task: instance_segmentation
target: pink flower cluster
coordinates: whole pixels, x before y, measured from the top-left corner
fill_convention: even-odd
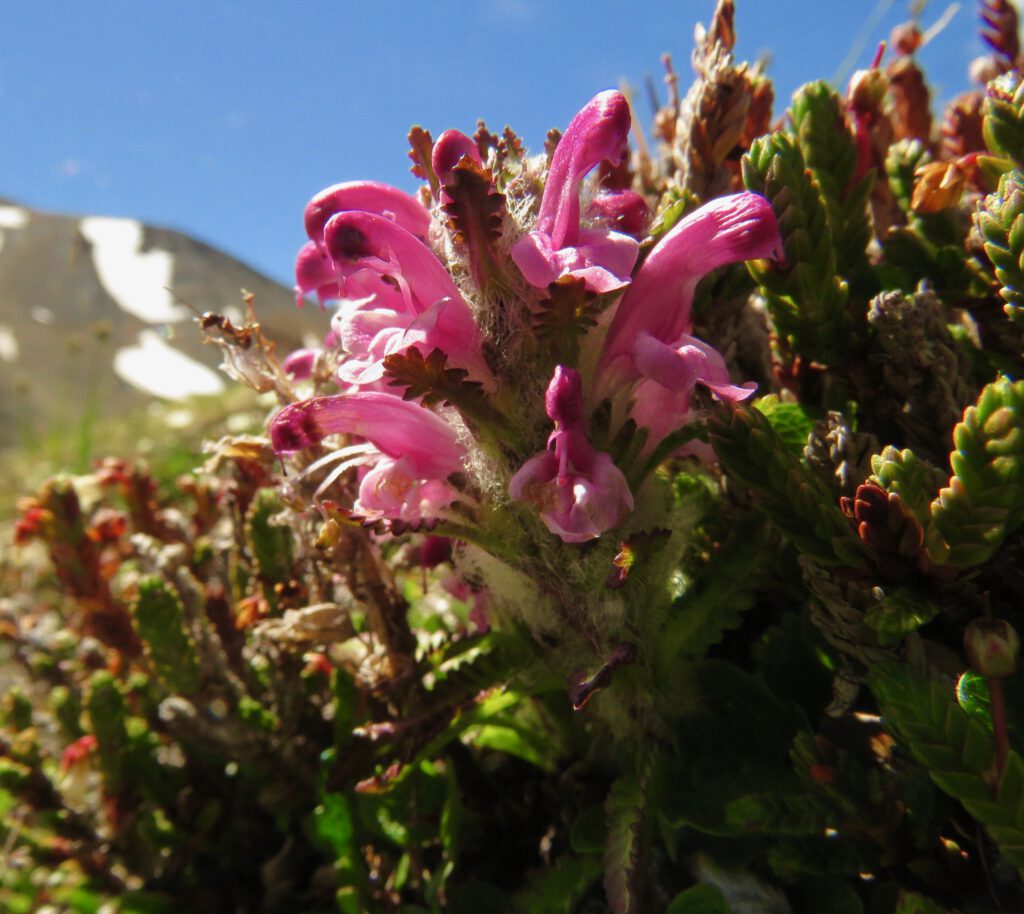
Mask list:
[[[635,505],[625,476],[609,454],[595,450],[588,437],[586,402],[617,401],[647,434],[647,449],[689,420],[694,389],[699,383],[720,400],[738,401],[752,395],[754,384],[733,384],[721,354],[692,335],[691,307],[696,284],[707,272],[725,264],[774,255],[781,243],[771,204],[762,197],[748,192],[713,200],[688,215],[658,240],[638,270],[635,265],[650,216],[645,198],[630,190],[603,191],[582,199],[585,177],[601,163],[616,165],[628,154],[629,106],[620,92],[598,94],[572,119],[553,154],[533,228],[507,248],[527,290],[538,300],[560,277],[576,277],[590,293],[616,297],[596,371],[587,384],[574,366],[557,365],[543,403],[554,428],[543,452],[519,455],[520,467],[507,484],[510,499],[534,507],[549,530],[567,543],[585,543],[626,521]],[[384,359],[417,348],[423,357],[438,349],[488,396],[501,390],[500,351],[489,365],[481,322],[432,245],[445,230],[437,215],[448,202],[454,172],[467,159],[482,169],[485,158],[471,138],[450,129],[435,142],[431,164],[439,181],[434,214],[416,198],[381,183],[353,182],[336,185],[314,196],[305,210],[305,225],[309,240],[296,259],[297,295],[334,303],[329,343],[340,350],[339,395],[312,398],[286,407],[271,421],[272,444],[279,453],[293,453],[341,433],[351,442],[321,460],[335,464],[322,489],[351,469],[360,473],[353,510],[368,517],[407,521],[442,519],[461,496],[451,477],[465,470],[472,443],[454,413],[403,400],[400,391],[386,385]],[[285,368],[297,381],[310,376],[319,353],[304,349],[286,359]]]

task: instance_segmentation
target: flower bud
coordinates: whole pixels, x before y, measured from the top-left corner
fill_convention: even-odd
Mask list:
[[[1000,619],[982,619],[974,619],[966,628],[964,636],[964,648],[970,667],[984,676],[994,678],[1005,678],[1016,672],[1020,645],[1019,637],[1015,629],[1007,621]]]
[[[847,103],[854,112],[873,112],[879,110],[887,90],[887,81],[884,75],[876,68],[856,71],[850,79],[847,95]]]

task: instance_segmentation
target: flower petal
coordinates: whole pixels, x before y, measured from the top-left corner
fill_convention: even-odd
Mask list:
[[[331,217],[340,212],[356,210],[373,213],[387,218],[415,236],[425,238],[429,232],[430,218],[429,211],[413,197],[390,185],[372,181],[351,181],[333,185],[319,192],[307,204],[304,216],[304,222],[307,236],[322,251],[324,228]]]
[[[408,456],[420,479],[443,478],[461,469],[465,451],[450,425],[430,410],[389,393],[367,391],[314,398],[287,406],[274,417],[270,427],[271,443],[277,453],[291,453],[315,445],[329,435],[343,433],[367,439],[385,454],[394,457]]]

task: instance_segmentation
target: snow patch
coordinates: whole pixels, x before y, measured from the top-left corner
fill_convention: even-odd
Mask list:
[[[19,229],[24,227],[28,221],[28,214],[26,210],[20,207],[14,206],[0,205],[0,229]]]
[[[88,217],[80,221],[79,230],[92,246],[95,269],[104,289],[124,311],[152,325],[186,320],[191,317],[189,310],[175,301],[168,289],[172,280],[173,256],[165,251],[154,250],[143,252],[139,251],[143,241],[143,226],[135,220],[106,217]]]
[[[124,381],[150,395],[172,400],[182,400],[195,395],[217,395],[225,390],[225,382],[216,372],[172,347],[154,331],[146,330],[139,334],[137,345],[120,349],[114,356],[114,370]]]
[[[5,238],[5,230],[18,229],[23,228],[28,221],[28,212],[22,208],[14,206],[0,205],[0,250],[2,250]]]
[[[17,340],[11,327],[4,325],[0,325],[0,360],[8,362],[12,362],[17,359],[19,352]]]

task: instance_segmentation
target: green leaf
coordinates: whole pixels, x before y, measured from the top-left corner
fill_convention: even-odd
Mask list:
[[[1024,165],[1024,83],[1016,71],[1010,71],[998,77],[989,83],[983,105],[983,132],[987,146],[992,153],[1011,158],[1020,165]]]
[[[152,575],[139,580],[137,597],[132,606],[132,614],[147,657],[158,677],[169,692],[191,696],[200,690],[201,673],[195,642],[189,630],[183,606],[177,593],[160,576]]]
[[[716,886],[709,884],[700,884],[687,889],[677,895],[666,910],[665,914],[733,914],[721,890]]]
[[[960,567],[969,567],[982,564],[992,556],[1006,537],[1024,522],[1024,381],[1013,382],[1003,377],[983,388],[976,404],[966,410],[962,421],[954,430],[954,450],[949,457],[954,476],[931,505],[932,519],[925,535],[925,543],[933,562]]]
[[[261,580],[267,585],[268,598],[273,598],[273,584],[286,584],[292,578],[293,544],[292,531],[288,526],[274,524],[271,519],[283,510],[284,505],[276,491],[268,487],[257,490],[247,516],[246,533]]]
[[[351,803],[346,795],[336,792],[323,792],[321,802],[313,811],[313,830],[316,837],[333,852],[339,886],[336,898],[341,914],[362,914],[368,909],[364,902],[366,881]]]
[[[878,634],[880,644],[884,646],[897,644],[907,634],[930,622],[939,613],[937,605],[908,588],[899,588],[869,609],[864,616],[864,622]]]
[[[709,439],[719,459],[729,473],[754,491],[757,507],[803,552],[823,564],[844,564],[854,567],[862,564],[863,549],[827,486],[788,449],[765,415],[750,406],[741,405],[716,411],[709,422]]]
[[[820,189],[824,199],[840,272],[847,275],[862,264],[871,233],[868,209],[868,198],[874,182],[874,173],[865,174],[855,185],[854,180],[858,157],[855,139],[846,123],[843,104],[835,90],[826,83],[820,81],[805,84],[794,95],[790,113],[800,149]]]
[[[743,181],[747,189],[763,194],[770,200],[782,234],[785,265],[778,266],[765,261],[750,261],[747,266],[755,281],[761,285],[773,322],[790,347],[805,358],[827,364],[841,364],[851,351],[852,321],[847,307],[848,291],[846,282],[837,274],[837,261],[825,203],[818,182],[807,166],[799,146],[786,134],[779,132],[754,140],[749,153],[742,158]]]
[[[97,741],[97,752],[106,790],[110,795],[118,795],[128,783],[127,758],[129,739],[126,723],[127,709],[123,696],[111,674],[104,671],[95,674],[90,681],[85,704],[91,726],[91,731]]]
[[[889,445],[881,453],[872,457],[871,462],[873,474],[868,480],[889,492],[898,495],[922,525],[926,525],[930,516],[930,505],[946,477],[936,468],[925,462],[920,461],[910,449],[899,450]]]
[[[1016,168],[1001,177],[997,191],[987,196],[975,216],[977,226],[984,238],[984,248],[994,268],[995,276],[1001,287],[999,291],[1005,303],[1004,312],[1024,330],[1024,175]]]
[[[901,890],[897,904],[893,914],[954,914],[950,910],[918,893],[905,890]]]
[[[608,302],[587,289],[583,279],[567,275],[548,285],[548,297],[539,302],[531,317],[531,324],[538,337],[548,345],[553,359],[556,363],[573,365],[579,360],[579,341],[596,323],[603,307]]]
[[[988,685],[983,675],[971,671],[967,671],[958,678],[956,689],[956,697],[958,705],[974,720],[979,722],[991,731],[992,724],[989,705],[990,699]]]
[[[1000,781],[993,785],[993,749],[991,733],[958,705],[953,690],[918,675],[904,665],[894,662],[876,664],[869,674],[869,684],[878,701],[886,725],[917,762],[926,768],[932,780],[946,793],[958,800],[987,830],[1006,858],[1018,868],[1024,868],[1024,761],[1018,753],[1010,751]]]
[[[762,524],[730,537],[712,554],[695,585],[673,602],[666,626],[657,639],[657,669],[666,670],[684,658],[700,658],[730,630],[737,628],[742,622],[743,614],[755,603],[757,591],[772,557],[767,531]]]
[[[577,903],[601,875],[601,862],[594,856],[563,857],[552,866],[534,872],[525,888],[516,893],[507,909],[510,914],[572,914]],[[474,913],[482,909],[479,905],[473,908]]]
[[[764,414],[772,427],[789,450],[800,456],[814,427],[814,422],[801,404],[782,402],[773,394],[760,398],[753,402],[753,406]]]

